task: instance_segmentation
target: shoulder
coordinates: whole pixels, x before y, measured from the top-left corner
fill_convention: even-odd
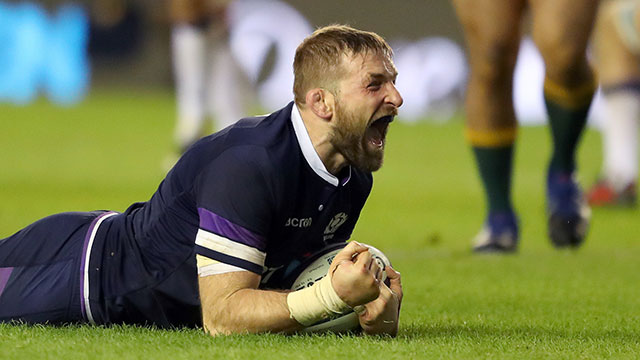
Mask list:
[[[233,125],[217,133],[210,136],[212,140],[221,141],[229,146],[245,144],[262,145],[260,146],[269,147],[281,142],[288,134],[292,132],[291,118],[292,102],[286,107],[267,115],[243,118]]]
[[[238,186],[240,187],[250,185],[257,186],[261,183],[270,182],[270,179],[277,177],[270,154],[269,149],[262,146],[250,144],[243,144],[230,147],[217,154],[217,156],[206,163],[198,175],[199,183],[208,187],[213,184],[221,185]]]
[[[271,167],[279,162],[286,161],[288,156],[292,156],[294,152],[288,151],[295,142],[295,136],[292,132],[290,121],[291,105],[269,115],[252,117],[241,119],[237,123],[218,132],[201,139],[186,152],[179,162],[194,170],[199,172],[213,167],[217,170],[229,171],[246,169],[248,171],[269,171]]]

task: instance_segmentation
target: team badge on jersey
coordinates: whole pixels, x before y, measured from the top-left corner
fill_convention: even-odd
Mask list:
[[[341,212],[334,216],[325,229],[323,238],[324,242],[333,238],[335,233],[341,225],[345,223],[348,217],[347,213]]]

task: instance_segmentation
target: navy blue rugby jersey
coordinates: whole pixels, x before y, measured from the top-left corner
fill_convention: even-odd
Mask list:
[[[269,116],[243,119],[234,125],[200,140],[185,153],[166,177],[148,202],[134,204],[122,214],[106,219],[98,232],[92,252],[89,303],[96,308],[93,315],[97,323],[138,323],[162,326],[195,326],[201,323],[197,279],[196,255],[201,272],[216,274],[242,270],[249,271],[269,277],[274,269],[285,269],[330,243],[343,242],[349,238],[372,187],[372,175],[347,165],[337,178],[327,171],[313,147],[296,106],[291,104]]]

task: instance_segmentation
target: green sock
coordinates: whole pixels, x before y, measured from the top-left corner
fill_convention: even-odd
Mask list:
[[[484,147],[472,146],[473,150],[487,197],[489,208],[489,213],[504,212],[512,212],[512,207],[510,195],[512,165],[513,151],[514,147],[512,143],[511,145],[496,147]]]
[[[564,107],[545,96],[545,104],[548,112],[553,144],[553,152],[549,168],[553,171],[558,171],[566,173],[572,173],[575,169],[575,157],[576,149],[587,120],[587,116],[591,102],[589,102],[577,108],[573,108]]]
[[[581,85],[569,88],[556,83],[549,78],[545,78],[544,89],[544,98],[549,120],[553,144],[553,152],[549,167],[550,171],[566,173],[572,173],[576,167],[575,155],[578,143],[586,123],[588,113],[596,86],[592,76]]]

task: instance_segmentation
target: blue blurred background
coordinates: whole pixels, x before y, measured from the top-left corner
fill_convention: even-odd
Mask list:
[[[39,96],[45,96],[51,101],[64,106],[79,102],[93,86],[172,86],[170,43],[170,25],[167,1],[98,0],[86,2],[61,1],[0,1],[0,101],[22,105],[30,103]],[[289,88],[290,77],[278,73],[290,70],[290,64],[282,62],[294,51],[299,38],[305,36],[316,27],[331,23],[344,23],[380,33],[405,55],[400,61],[408,78],[423,79],[417,86],[422,94],[420,99],[409,99],[407,106],[409,113],[422,114],[427,103],[457,93],[465,74],[460,36],[454,14],[448,1],[403,1],[401,7],[389,1],[366,1],[368,11],[362,12],[363,1],[326,1],[319,3],[301,0],[281,1],[246,1],[238,0],[230,12],[234,54],[257,86],[261,83],[271,83],[268,93],[280,88]],[[282,4],[289,9],[290,23],[277,18]],[[453,63],[446,60],[447,55],[453,57],[455,68],[446,72],[436,66]],[[431,100],[424,85],[438,74],[442,84],[430,84]],[[453,73],[450,79],[442,79],[444,74]],[[444,51],[442,56],[434,55],[434,51]],[[437,41],[424,41],[437,36]]]
[[[446,0],[409,0],[395,1],[373,0],[351,1],[329,0],[318,2],[303,0],[235,0],[229,11],[230,38],[233,55],[255,87],[259,107],[270,111],[291,97],[291,58],[299,41],[316,27],[332,23],[344,23],[363,29],[377,32],[386,38],[394,48],[396,64],[399,69],[398,86],[405,99],[401,119],[409,122],[427,119],[444,122],[459,113],[468,71],[461,32],[450,2]],[[26,105],[41,95],[57,104],[68,106],[81,101],[90,89],[102,86],[153,87],[173,87],[170,39],[171,27],[167,0],[100,0],[77,2],[54,0],[33,2],[0,0],[0,101]],[[545,116],[541,88],[544,70],[540,57],[532,42],[524,39],[515,75],[514,96],[517,115],[523,125],[544,123]],[[592,109],[592,118],[600,113],[598,97]]]

